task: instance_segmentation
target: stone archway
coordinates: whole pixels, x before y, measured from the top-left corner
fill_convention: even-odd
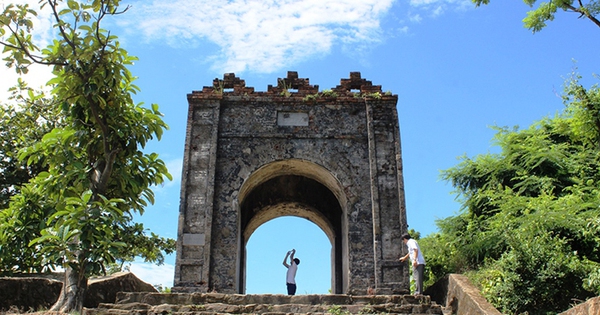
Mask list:
[[[344,271],[344,250],[347,243],[344,218],[346,198],[339,182],[323,167],[311,162],[294,159],[286,160],[273,162],[255,171],[243,184],[238,197],[240,208],[239,215],[241,219],[240,226],[242,247],[239,256],[240,261],[239,292],[244,293],[246,274],[245,262],[246,256],[245,247],[252,233],[261,225],[275,218],[283,216],[294,216],[304,218],[316,224],[327,236],[331,244],[332,251],[331,256],[331,288],[334,293],[344,293]]]
[[[403,183],[399,127],[396,106],[398,96],[382,92],[381,87],[362,78],[358,72],[351,73],[349,79],[342,79],[339,85],[325,94],[292,71],[286,78],[281,78],[265,92],[256,92],[233,74],[226,74],[222,80],[215,79],[212,86],[188,94],[189,107],[184,155],[174,286],[173,292],[201,292],[242,293],[245,279],[245,244],[254,230],[268,219],[287,214],[302,216],[314,222],[327,234],[332,243],[332,288],[336,293],[353,294],[376,294],[407,293],[409,288],[408,269],[397,261],[404,249],[400,236],[407,230]]]

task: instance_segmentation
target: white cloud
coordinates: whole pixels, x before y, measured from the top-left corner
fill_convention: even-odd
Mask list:
[[[152,285],[159,285],[163,287],[172,287],[174,280],[174,265],[168,264],[158,265],[140,262],[133,262],[130,267],[130,271],[137,277],[143,281],[148,283]]]
[[[436,7],[433,11],[433,14],[431,14],[435,17],[442,15],[444,12],[444,8],[441,6]]]
[[[50,67],[38,65],[33,65],[29,67],[29,73],[21,76],[22,80],[28,83],[28,86],[35,89],[40,90],[44,87],[46,83],[52,76]],[[0,66],[0,102],[7,102],[9,95],[8,89],[17,85],[18,75],[13,68],[7,68],[3,62]],[[3,58],[7,55],[0,55]]]
[[[455,10],[463,10],[475,7],[471,0],[409,0],[409,6],[413,8],[423,12],[426,16],[436,17],[441,15],[450,9]]]
[[[173,180],[166,184],[170,186],[175,185],[179,185],[181,180],[182,171],[183,159],[181,158],[176,158],[178,159],[174,159],[167,161],[166,160],[166,165],[169,171],[173,178]]]
[[[220,50],[203,58],[212,64],[212,69],[218,73],[251,71],[262,73],[271,73],[312,57],[318,57],[329,54],[334,46],[338,46],[354,54],[382,41],[385,33],[381,28],[381,21],[389,12],[395,2],[405,5],[409,22],[422,22],[422,16],[434,17],[452,8],[463,8],[473,6],[470,0],[280,0],[157,0],[148,1],[130,0],[134,2],[124,18],[115,20],[132,36],[143,36],[147,40],[167,43],[173,47],[199,46],[202,41],[208,41],[217,45]],[[37,36],[39,47],[45,47],[51,35],[51,22],[49,14],[42,14],[36,23]],[[15,76],[1,67],[2,86],[13,86],[8,82],[16,82]],[[32,8],[39,8],[38,0],[16,0],[9,3],[29,3]],[[43,77],[34,86],[41,85],[48,77]],[[32,74],[27,80],[40,77]],[[0,0],[6,6],[8,0]]]
[[[409,3],[412,6],[420,6],[432,4],[435,3],[446,2],[448,1],[442,0],[410,0]]]
[[[220,72],[241,72],[245,70],[266,73],[272,72],[310,57],[328,54],[334,45],[367,45],[381,41],[380,19],[391,7],[394,0],[337,0],[333,1],[313,0],[194,0],[155,0],[151,2],[137,2],[128,13],[130,18],[128,28],[141,30],[148,40],[157,41],[165,41],[175,47],[192,44],[197,44],[202,40],[207,40],[218,45],[221,51],[209,58],[212,62],[214,70]]]
[[[412,22],[416,23],[420,23],[422,20],[422,18],[420,14],[415,14],[411,16],[410,15],[409,20]]]
[[[51,42],[52,30],[52,22],[50,13],[46,10],[40,13],[38,0],[13,0],[15,1],[0,0],[0,8],[3,10],[10,4],[18,5],[23,4],[28,4],[32,9],[37,10],[39,14],[32,18],[34,28],[33,31],[33,42],[40,48],[44,48]],[[52,76],[50,67],[41,65],[30,65],[28,74],[21,76],[24,81],[28,83],[29,87],[37,89],[41,89]],[[8,88],[15,86],[19,76],[13,68],[6,67],[6,62],[0,60],[0,101],[6,102],[9,96]],[[1,52],[0,57],[3,59],[9,55]],[[4,40],[8,37],[8,33],[1,39]]]
[[[166,180],[163,184],[159,185],[153,187],[153,190],[157,196],[160,194],[164,195],[173,194],[172,188],[179,188],[181,183],[182,167],[183,159],[181,158],[174,159],[165,161],[166,166],[173,179],[170,181]]]
[[[438,7],[444,5],[451,5],[454,7],[462,7],[466,5],[473,6],[473,4],[471,0],[409,0],[409,2],[410,6],[417,7],[428,6],[433,5],[434,7]]]

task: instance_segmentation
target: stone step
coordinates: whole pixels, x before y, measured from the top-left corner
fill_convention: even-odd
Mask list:
[[[346,315],[353,314],[443,314],[442,307],[431,301],[430,296],[418,295],[384,295],[362,296],[338,295],[299,295],[295,296],[279,295],[254,295],[203,293],[179,293],[171,294],[143,293],[119,293],[115,304],[100,304],[96,309],[86,309],[84,313],[88,315],[122,315],[126,314],[147,315],[197,315],[220,314],[259,314],[272,315],[311,314],[315,315],[320,314]]]
[[[259,304],[305,304],[314,305],[318,304],[331,305],[349,305],[356,304],[360,305],[373,304],[384,304],[388,303],[401,304],[431,304],[431,298],[427,295],[366,295],[324,294],[296,295],[293,296],[280,294],[235,294],[213,293],[159,293],[137,292],[118,292],[116,298],[116,304],[135,303],[133,302],[145,303],[153,305],[168,304],[195,304],[218,303],[236,305]]]
[[[86,310],[85,314],[90,315],[115,315],[130,314],[149,315],[170,314],[175,315],[179,314],[192,315],[219,314],[332,314],[336,315],[351,314],[434,314],[443,315],[441,308],[425,305],[377,305],[361,306],[357,305],[327,306],[312,306],[292,304],[284,305],[238,305],[238,306],[222,304],[190,305],[174,305],[166,304],[155,306],[144,304],[132,303],[125,305],[101,305],[95,309],[90,309]]]

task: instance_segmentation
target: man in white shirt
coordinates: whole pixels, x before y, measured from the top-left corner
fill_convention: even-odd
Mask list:
[[[288,268],[286,276],[286,280],[288,295],[295,295],[296,289],[295,277],[298,266],[300,262],[299,258],[294,258],[295,253],[295,249],[290,250],[292,251],[288,251],[283,261],[283,265]],[[290,264],[287,263],[287,258],[290,257]]]
[[[416,287],[415,291],[415,295],[423,294],[423,278],[424,274],[425,260],[418,244],[409,234],[405,234],[401,236],[403,242],[408,248],[408,253],[404,256],[398,259],[402,262],[409,258],[411,260],[413,268],[413,277],[415,281]]]

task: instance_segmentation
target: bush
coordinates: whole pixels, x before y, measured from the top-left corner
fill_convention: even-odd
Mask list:
[[[469,275],[473,282],[478,284],[483,295],[502,312],[506,313],[539,315],[552,314],[569,308],[573,299],[585,300],[593,295],[583,287],[582,281],[594,263],[582,261],[570,248],[566,240],[553,237],[548,232],[532,237],[516,235],[509,241],[512,248],[497,261],[488,261],[484,267]]]

